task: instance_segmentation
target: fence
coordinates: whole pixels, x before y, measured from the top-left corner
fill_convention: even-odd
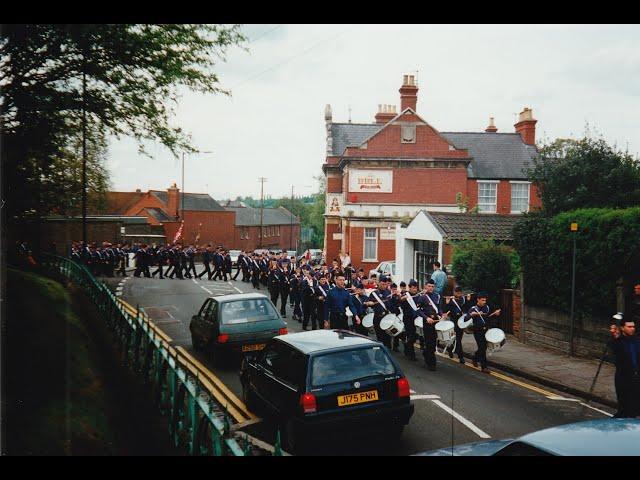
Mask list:
[[[233,421],[250,423],[257,420],[233,394],[222,387],[214,376],[180,347],[172,347],[169,338],[152,323],[146,315],[121,301],[103,284],[97,281],[85,266],[61,257],[45,254],[40,257],[41,267],[50,274],[63,276],[82,288],[94,303],[113,334],[115,342],[124,365],[129,367],[153,392],[153,397],[162,415],[169,419],[168,429],[175,446],[191,455],[235,456],[272,454],[282,455],[278,441],[274,448],[237,430],[238,424],[232,425]]]

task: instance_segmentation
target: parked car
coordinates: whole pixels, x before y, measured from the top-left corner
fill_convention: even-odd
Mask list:
[[[255,293],[245,293],[218,296],[206,298],[197,315],[192,317],[189,327],[191,334],[194,349],[211,351],[215,360],[222,355],[237,352],[245,353],[258,351],[265,347],[267,341],[276,336],[287,334],[286,324],[269,298],[261,294]]]
[[[549,428],[530,433],[516,439],[494,440],[478,442],[453,447],[453,456],[640,456],[640,419],[616,418],[607,418],[579,422]],[[418,456],[452,456],[452,448],[444,448],[438,450],[419,453]]]
[[[389,441],[399,438],[413,413],[414,407],[410,400],[409,384],[400,367],[384,345],[367,337],[344,330],[316,330],[274,337],[258,355],[243,358],[240,374],[244,400],[249,409],[262,412],[278,420],[286,449],[292,453],[305,449],[312,442],[329,434],[385,432]]]
[[[303,258],[307,258],[307,253],[309,253],[310,261],[311,265],[318,265],[322,263],[324,259],[323,258],[323,250],[319,249],[309,249],[297,258],[299,260]]]
[[[369,278],[375,273],[378,278],[382,275],[386,275],[391,277],[392,281],[398,283],[398,279],[396,275],[396,265],[395,261],[382,261],[376,268],[369,271]]]
[[[232,264],[234,265],[237,263],[238,259],[238,257],[241,252],[240,250],[229,250],[229,254],[231,258]]]

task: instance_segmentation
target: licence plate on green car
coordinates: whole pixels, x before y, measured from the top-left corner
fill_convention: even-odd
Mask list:
[[[251,351],[262,350],[265,346],[266,344],[262,344],[243,345],[242,347],[242,351],[245,352]]]

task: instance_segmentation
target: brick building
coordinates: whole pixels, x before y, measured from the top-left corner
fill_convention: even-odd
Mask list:
[[[326,158],[323,168],[327,182],[325,221],[325,248],[328,260],[336,258],[340,250],[349,252],[353,262],[367,269],[375,267],[379,262],[396,259],[396,226],[415,217],[421,211],[459,213],[457,198],[466,201],[469,209],[478,206],[480,214],[516,215],[540,206],[534,187],[527,180],[524,169],[536,154],[535,139],[535,120],[529,107],[522,111],[513,133],[498,133],[492,117],[484,132],[440,132],[416,113],[418,87],[412,75],[405,75],[400,91],[400,113],[391,105],[379,105],[374,124],[334,123],[330,105],[325,108],[326,136]]]
[[[300,223],[298,218],[283,207],[275,208],[264,208],[261,221],[261,208],[253,208],[241,202],[231,201],[224,206],[229,211],[235,213],[235,224],[233,245],[235,249],[252,250],[262,247],[263,248],[278,250],[297,250],[300,239]],[[262,221],[262,240],[260,236],[260,227]]]

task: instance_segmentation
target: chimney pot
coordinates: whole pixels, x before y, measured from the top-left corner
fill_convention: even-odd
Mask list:
[[[414,112],[416,111],[418,87],[414,83],[414,75],[404,75],[404,82],[399,91],[401,95],[401,103],[400,110],[403,111],[410,107]]]
[[[524,107],[522,112],[519,115],[518,123],[514,125],[516,133],[520,134],[522,138],[524,143],[530,145],[535,145],[535,126],[537,122],[533,117],[531,108]]]
[[[485,130],[485,132],[490,133],[496,133],[498,129],[495,126],[494,121],[494,117],[490,117],[489,121],[489,125]]]

